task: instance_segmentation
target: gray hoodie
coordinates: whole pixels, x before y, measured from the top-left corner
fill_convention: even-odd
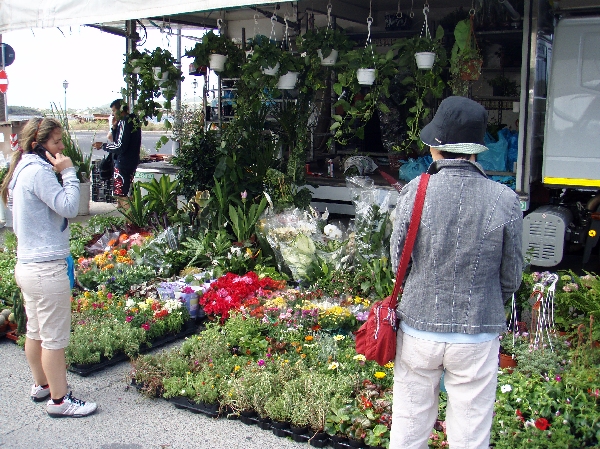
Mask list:
[[[24,154],[14,172],[9,185],[9,198],[8,205],[13,215],[13,229],[18,239],[17,258],[20,263],[42,262],[67,258],[70,254],[69,239],[70,233],[67,219],[77,216],[79,203],[79,181],[77,180],[75,168],[71,167],[65,169],[61,172],[63,187],[58,181],[51,165],[35,154]]]

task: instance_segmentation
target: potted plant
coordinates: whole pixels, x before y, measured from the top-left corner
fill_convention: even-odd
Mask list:
[[[194,58],[194,65],[197,67],[209,66],[214,71],[226,77],[236,77],[239,73],[239,68],[243,61],[243,55],[241,50],[234,44],[232,40],[222,34],[216,34],[211,30],[204,35],[201,42],[196,44],[192,49],[186,51],[185,56]]]
[[[340,109],[331,117],[335,120],[330,129],[334,135],[334,139],[343,145],[347,144],[349,139],[355,136],[364,139],[364,127],[375,112],[377,108],[386,114],[390,109],[381,101],[381,97],[390,97],[389,87],[391,79],[397,74],[397,67],[393,59],[394,55],[393,50],[389,50],[385,55],[377,53],[373,45],[369,45],[365,48],[349,51],[339,62],[340,69],[337,75],[337,82],[332,86],[339,99],[333,106]],[[370,80],[366,77],[373,78],[371,86],[366,93],[361,90]]]
[[[320,64],[324,66],[333,66],[337,61],[339,55],[344,53],[352,48],[352,43],[340,29],[336,28],[334,29],[327,27],[328,28],[307,31],[304,35],[298,37],[296,42],[300,52],[306,52],[308,58],[313,58],[318,57]]]
[[[299,73],[302,67],[302,60],[297,56],[288,51],[282,51],[279,61],[279,68],[278,72],[280,76],[276,87],[281,90],[286,90],[293,89],[296,85]]]
[[[503,75],[499,75],[489,80],[488,79],[488,84],[492,87],[493,91],[493,96],[508,97],[517,97],[519,94],[519,87],[516,81],[513,81]]]
[[[419,137],[420,131],[431,116],[431,104],[433,100],[441,98],[446,85],[442,76],[443,71],[447,64],[446,52],[441,42],[444,34],[443,28],[439,26],[436,31],[436,37],[432,39],[418,37],[398,40],[392,48],[397,51],[397,63],[400,68],[400,85],[405,97],[400,100],[400,105],[407,111],[403,137],[397,144],[392,146],[392,154],[405,157],[423,151],[424,146]],[[436,55],[435,65],[429,70],[423,70],[418,66],[418,62],[415,56],[421,50],[434,50]]]
[[[436,55],[443,53],[445,63],[445,51],[443,47],[442,40],[444,36],[444,31],[442,27],[438,25],[435,38],[431,38],[430,36],[420,37],[416,37],[407,40],[407,46],[412,46],[414,51],[414,56],[418,69],[431,69],[436,61]]]
[[[269,76],[274,76],[278,73],[280,65],[280,61],[283,51],[276,41],[273,41],[263,35],[257,35],[251,40],[250,45],[252,49],[252,53],[249,59],[249,64],[254,67],[259,69],[262,74]]]
[[[450,84],[454,94],[465,96],[468,90],[468,81],[478,80],[481,73],[481,68],[483,61],[482,55],[475,38],[472,18],[457,22],[454,32],[455,42],[451,51],[450,66],[450,71],[452,80]]]

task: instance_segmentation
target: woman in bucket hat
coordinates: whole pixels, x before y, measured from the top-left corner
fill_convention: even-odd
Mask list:
[[[487,121],[487,112],[480,104],[463,97],[450,97],[442,101],[434,118],[420,133],[421,140],[430,147],[433,162],[427,171],[431,175],[426,194],[422,216],[412,255],[412,264],[398,309],[401,320],[394,370],[394,402],[390,449],[425,449],[438,412],[438,401],[442,372],[448,396],[446,428],[450,448],[488,449],[497,381],[499,336],[506,328],[504,305],[520,285],[522,273],[522,215],[517,195],[509,188],[487,178],[481,166],[476,163],[476,155],[487,149],[483,142]],[[392,266],[396,269],[408,226],[419,181],[418,177],[406,185],[400,193],[396,209],[391,245]]]

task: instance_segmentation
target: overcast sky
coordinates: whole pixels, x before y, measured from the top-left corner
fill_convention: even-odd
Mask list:
[[[119,97],[124,84],[122,72],[125,50],[125,38],[83,26],[75,26],[62,28],[23,30],[2,34],[2,42],[10,45],[15,51],[15,62],[5,69],[9,80],[7,95],[8,106],[26,106],[38,108],[49,108],[53,102],[64,108],[65,94],[62,81],[68,80],[66,100],[68,109],[80,109],[104,105]],[[169,36],[157,29],[149,30],[147,42],[142,48],[153,49],[158,46],[169,50],[175,57],[177,48],[176,35]],[[200,102],[203,77],[188,76],[187,70],[191,58],[182,58],[182,68],[185,78],[182,84],[182,100],[192,102],[194,98],[193,78],[197,78],[196,100]],[[196,43],[191,39],[182,38],[182,54]],[[182,30],[182,35],[201,36],[203,31]]]

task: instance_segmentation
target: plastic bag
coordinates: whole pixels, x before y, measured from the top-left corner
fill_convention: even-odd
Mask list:
[[[345,182],[350,190],[355,209],[355,217],[353,221],[353,229],[346,253],[363,260],[385,257],[389,256],[389,236],[391,232],[391,228],[389,219],[390,215],[391,189],[376,188],[372,179],[364,177],[348,177]]]
[[[488,150],[478,154],[477,157],[477,161],[486,171],[506,171],[507,167],[508,147],[508,142],[502,132],[498,132],[499,141],[495,141],[493,137],[487,132],[484,139],[485,144],[488,148]]]
[[[346,173],[350,167],[355,167],[361,176],[368,173],[373,173],[378,167],[372,159],[368,157],[364,156],[352,156],[347,159],[344,163],[344,173]]]
[[[399,172],[399,178],[404,181],[408,182],[417,177],[423,173],[425,173],[433,161],[432,157],[429,155],[427,156],[422,156],[416,159],[409,158],[409,161],[401,166]]]
[[[507,161],[507,167],[506,167],[508,171],[514,171],[514,165],[517,161],[518,157],[518,131],[514,131],[507,127],[498,131],[498,134],[503,136],[507,140],[508,144]]]

